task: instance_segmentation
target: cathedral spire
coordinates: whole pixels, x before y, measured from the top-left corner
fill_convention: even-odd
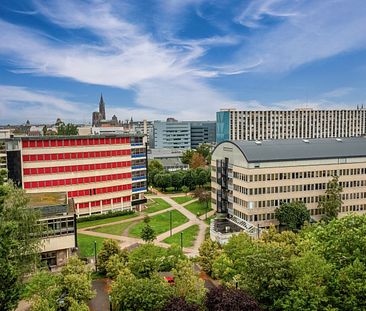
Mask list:
[[[102,93],[101,94],[99,105],[99,112],[101,116],[102,121],[103,120],[107,120],[106,119],[105,105]]]

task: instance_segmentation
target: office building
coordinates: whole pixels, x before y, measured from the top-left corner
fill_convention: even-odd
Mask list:
[[[156,121],[154,123],[154,147],[159,149],[163,148],[174,149],[189,149],[191,146],[191,139],[190,122],[179,122],[171,118],[168,122]]]
[[[122,135],[78,136],[51,136],[14,138],[7,141],[7,160],[9,178],[19,185],[28,193],[43,193],[66,192],[67,204],[71,203],[78,216],[115,210],[136,209],[141,209],[145,201],[144,194],[146,190],[146,168],[147,160],[146,149],[142,141],[142,135],[120,134]]]
[[[164,170],[169,171],[188,170],[190,165],[186,164],[182,164],[181,158],[183,155],[184,150],[180,149],[149,149],[147,155],[148,153],[148,159],[151,160],[158,160],[163,166]]]
[[[216,119],[217,123],[216,132],[216,142],[218,143],[227,140],[264,140],[281,139],[304,138],[316,138],[349,137],[360,136],[366,134],[366,109],[357,107],[357,109],[349,110],[322,110],[304,109],[269,111],[238,111],[235,109],[222,109],[216,113]]]
[[[200,122],[199,121],[195,122],[190,122],[191,128],[191,149],[196,149],[200,144],[207,143],[211,143],[215,142],[216,138],[216,122],[214,121],[204,121]]]
[[[212,155],[212,205],[221,216],[221,220],[216,220],[211,226],[211,238],[223,241],[233,232],[244,231],[253,236],[257,236],[262,228],[266,228],[272,224],[278,225],[275,215],[275,209],[285,202],[300,201],[304,202],[309,210],[312,218],[317,221],[322,217],[323,211],[318,208],[319,197],[325,194],[328,182],[335,176],[339,176],[339,182],[343,188],[342,197],[343,203],[339,213],[340,218],[350,212],[362,214],[366,212],[366,137],[356,137],[355,138],[301,139],[265,141],[226,141],[217,145]]]
[[[194,149],[203,143],[211,143],[215,142],[216,132],[216,122],[212,121],[178,121],[172,118],[168,118],[166,122],[158,121],[154,121],[153,142],[154,140],[153,148],[184,149]]]

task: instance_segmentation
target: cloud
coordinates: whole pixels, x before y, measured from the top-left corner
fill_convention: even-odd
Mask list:
[[[343,88],[338,88],[330,91],[323,94],[322,93],[322,97],[327,98],[335,98],[342,97],[351,93],[354,89],[355,88],[349,87],[341,87]]]
[[[235,64],[243,69],[249,63],[261,62],[261,65],[254,69],[254,71],[265,72],[284,72],[292,70],[302,65],[359,49],[366,49],[366,37],[360,29],[366,29],[366,20],[363,13],[366,8],[366,2],[362,0],[353,0],[343,1],[339,0],[331,1],[305,0],[292,1],[277,0],[253,1],[235,20],[241,24],[252,27],[264,27],[259,31],[254,31],[255,36],[251,38],[249,44],[244,46],[237,54]],[[270,16],[275,23],[267,23],[263,21],[265,16]]]
[[[0,124],[3,124],[13,122],[23,123],[28,119],[32,122],[54,122],[59,117],[66,118],[66,121],[75,121],[90,120],[89,113],[86,113],[83,107],[92,108],[83,103],[70,101],[64,98],[59,94],[54,94],[40,90],[31,90],[25,87],[6,85],[0,85]]]

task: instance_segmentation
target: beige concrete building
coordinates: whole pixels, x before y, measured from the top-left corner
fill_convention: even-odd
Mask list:
[[[366,109],[357,107],[357,109],[349,110],[315,110],[308,108],[303,108],[292,110],[240,111],[233,109],[221,109],[217,114],[217,129],[216,140],[218,143],[226,140],[264,140],[281,139],[306,138],[354,137],[366,134]]]
[[[254,236],[258,235],[261,228],[265,228],[272,224],[277,225],[275,217],[275,209],[285,202],[298,201],[303,201],[309,210],[313,220],[321,219],[322,211],[318,208],[319,196],[324,195],[328,183],[335,175],[339,176],[339,180],[343,188],[342,196],[343,204],[339,214],[341,216],[351,212],[360,213],[365,213],[366,209],[366,137],[360,137],[356,138],[329,139],[254,141],[229,141],[221,143],[214,150],[212,156],[212,201],[213,206],[225,221],[217,226],[211,225],[211,235],[219,234],[216,238],[220,239],[220,233],[227,233],[243,230]],[[225,239],[225,235],[221,235],[221,239]]]

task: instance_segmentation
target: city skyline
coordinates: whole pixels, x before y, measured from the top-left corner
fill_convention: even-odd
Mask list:
[[[101,91],[108,106],[107,119],[115,114],[122,120],[131,118],[156,120],[174,117],[180,120],[214,120],[216,111],[222,108],[253,109],[294,109],[300,107],[310,107],[323,109],[352,108],[366,103],[365,89],[362,83],[366,76],[366,38],[360,30],[366,28],[366,21],[361,13],[366,6],[362,0],[342,1],[290,1],[276,0],[254,1],[147,1],[138,5],[132,1],[115,2],[89,1],[54,2],[50,4],[44,1],[25,1],[18,3],[4,0],[0,6],[0,25],[2,29],[0,36],[0,124],[32,122],[53,122],[58,116],[66,121],[90,123],[90,112],[97,110]]]

